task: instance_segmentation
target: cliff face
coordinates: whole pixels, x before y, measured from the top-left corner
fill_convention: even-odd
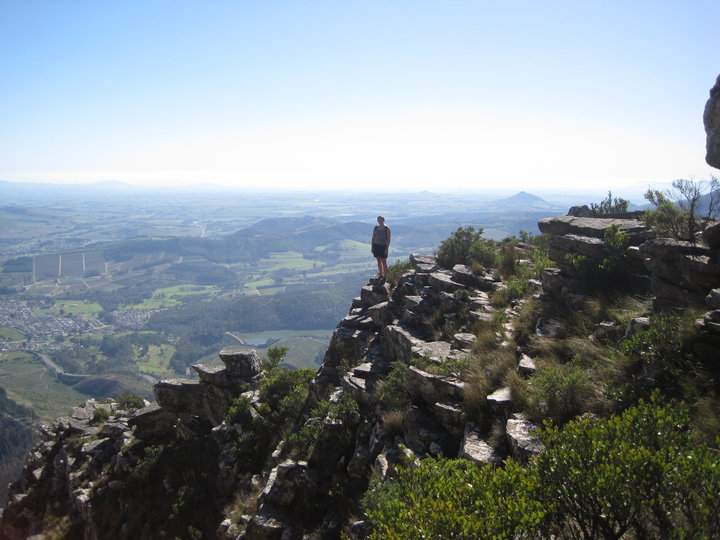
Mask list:
[[[704,111],[703,118],[705,129],[707,135],[706,150],[706,160],[709,165],[716,168],[720,168],[720,76],[718,76],[715,84],[710,91],[710,96],[706,104]]]
[[[40,533],[50,538],[217,538],[226,539],[335,538],[343,532],[360,539],[366,533],[357,506],[372,477],[384,481],[399,462],[430,456],[459,457],[479,463],[497,463],[509,454],[522,461],[542,451],[529,419],[516,413],[511,390],[500,383],[486,392],[481,403],[470,406],[467,381],[454,366],[485,345],[478,343],[478,328],[491,326],[493,347],[512,358],[517,372],[527,378],[536,368],[532,350],[515,344],[516,321],[523,299],[500,309],[492,306],[491,297],[508,286],[492,274],[474,275],[467,266],[441,269],[433,257],[416,255],[396,286],[371,279],[336,329],[320,370],[314,376],[305,402],[282,427],[258,437],[258,425],[265,426],[276,411],[268,407],[267,377],[255,355],[223,351],[224,369],[194,366],[200,380],[164,380],[155,387],[156,402],[140,409],[116,403],[101,404],[91,400],[44,431],[45,440],[31,452],[21,478],[10,486],[10,502],[1,519],[0,538],[17,539]],[[540,228],[551,236],[550,254],[559,267],[544,270],[541,281],[530,281],[537,302],[583,303],[586,292],[567,264],[569,253],[602,261],[613,255],[602,236],[611,224],[630,235],[629,273],[638,291],[654,293],[656,309],[696,306],[706,301],[712,309],[698,323],[697,355],[715,359],[720,349],[720,274],[718,249],[656,239],[635,219],[598,219],[565,216],[541,221]],[[598,325],[594,333],[617,341],[643,327],[643,320],[633,320],[627,329]],[[560,322],[538,320],[533,332],[550,337],[563,334]],[[402,365],[404,396],[393,383]]]

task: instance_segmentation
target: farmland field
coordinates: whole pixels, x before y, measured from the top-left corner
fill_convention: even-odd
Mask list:
[[[68,414],[71,408],[84,402],[88,397],[59,381],[53,372],[46,367],[41,360],[29,353],[18,352],[16,353],[0,353],[0,385],[6,388],[9,397],[20,404],[31,406],[42,421],[51,422],[60,416]]]
[[[25,336],[21,333],[13,329],[4,327],[0,327],[0,342],[10,342],[24,340]]]

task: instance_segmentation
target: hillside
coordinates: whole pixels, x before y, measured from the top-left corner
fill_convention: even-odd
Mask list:
[[[11,540],[42,532],[50,537],[147,538],[159,537],[273,539],[282,538],[537,537],[640,538],[664,534],[712,537],[719,534],[717,490],[720,485],[720,460],[715,441],[720,432],[717,365],[720,282],[715,265],[719,247],[659,239],[639,220],[564,216],[540,221],[543,236],[498,243],[461,229],[438,246],[438,256],[413,255],[408,263],[395,266],[387,283],[374,279],[363,287],[336,329],[319,371],[282,369],[283,350],[272,350],[264,362],[251,351],[221,351],[222,366],[193,365],[200,380],[168,379],[155,385],[156,403],[138,409],[138,404],[89,401],[55,424],[11,489],[11,500],[0,521],[1,533]],[[536,432],[547,419],[556,427]]]

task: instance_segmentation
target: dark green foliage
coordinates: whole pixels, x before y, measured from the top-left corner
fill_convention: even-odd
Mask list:
[[[715,538],[720,532],[720,455],[694,440],[686,406],[671,404],[661,405],[656,397],[651,403],[642,402],[617,416],[606,419],[589,417],[568,423],[564,428],[549,426],[539,435],[546,448],[536,459],[523,466],[509,459],[502,468],[480,467],[466,461],[425,459],[419,464],[399,467],[394,477],[368,491],[363,502],[372,527],[371,539],[447,538],[451,539],[498,538],[616,539],[625,538]]]
[[[530,414],[539,419],[548,419],[563,424],[585,411],[594,393],[594,388],[586,372],[579,366],[573,363],[563,364],[552,362],[545,365],[533,375],[529,389]]]
[[[370,538],[375,540],[452,539],[513,538],[520,533],[527,534],[537,530],[544,512],[540,504],[529,497],[533,483],[527,472],[515,463],[509,463],[505,469],[495,472],[491,466],[478,467],[468,461],[425,459],[417,466],[408,465],[400,468],[396,477],[368,491],[363,502],[372,527]]]
[[[262,364],[262,369],[269,371],[275,369],[282,363],[286,356],[288,351],[288,347],[279,346],[275,346],[268,349],[267,354],[267,358],[263,359]]]
[[[93,411],[93,415],[91,420],[91,424],[99,425],[107,421],[110,416],[110,412],[103,408],[98,408]]]
[[[720,531],[720,456],[711,452],[707,446],[696,444],[689,429],[689,415],[686,407],[670,404],[660,405],[657,398],[651,403],[642,403],[611,419],[586,418],[569,424],[561,429],[548,427],[540,437],[547,448],[537,459],[539,497],[546,502],[550,511],[549,520],[552,530],[564,538],[703,538],[716,537]]]
[[[261,398],[256,410],[248,398],[241,396],[235,399],[225,418],[225,422],[231,424],[239,424],[243,427],[242,434],[234,444],[235,449],[244,470],[256,472],[263,464],[277,443],[297,419],[307,398],[310,383],[315,375],[315,371],[308,369],[294,370],[282,367],[275,367],[269,371],[266,377],[262,380],[259,389]]]
[[[628,286],[629,282],[627,278],[628,264],[626,251],[630,241],[629,234],[620,232],[620,227],[617,223],[607,228],[604,233],[604,245],[605,255],[598,263],[582,254],[570,253],[565,256],[565,262],[571,274],[585,285],[588,290],[601,290],[605,292],[622,290]]]
[[[144,407],[145,405],[144,401],[142,397],[135,394],[130,393],[126,392],[114,398],[118,405],[121,409],[136,410]]]
[[[682,397],[682,384],[687,375],[692,375],[693,367],[685,351],[686,344],[680,317],[670,315],[657,315],[650,318],[650,327],[622,343],[621,348],[629,361],[626,367],[627,381],[618,390],[626,399],[633,400],[648,396],[654,388],[659,388],[671,395]]]
[[[407,376],[408,366],[401,361],[396,361],[391,364],[391,369],[387,377],[378,383],[375,394],[375,398],[384,410],[397,409],[403,409],[410,401],[410,393],[408,390]]]
[[[591,202],[590,209],[594,217],[602,217],[610,214],[627,212],[629,202],[627,200],[617,197],[613,198],[611,193],[609,190],[607,197],[598,204],[592,203]]]
[[[646,211],[643,216],[643,220],[660,235],[694,242],[696,234],[705,227],[706,221],[702,218],[717,218],[720,207],[718,203],[720,184],[717,178],[713,177],[708,181],[695,182],[691,180],[679,179],[673,182],[673,189],[664,191],[654,190],[648,190],[644,196],[654,206],[653,210]]]
[[[468,253],[468,258],[486,269],[494,268],[498,263],[498,256],[496,244],[492,240],[481,238],[477,238],[470,246]],[[482,234],[482,229],[479,233]]]
[[[412,269],[412,263],[408,261],[400,263],[399,262],[388,267],[387,280],[394,286],[398,284],[400,277],[406,272]]]
[[[471,248],[475,242],[481,240],[483,228],[476,230],[472,225],[466,228],[460,227],[448,238],[442,241],[439,246],[437,252],[437,260],[440,265],[444,267],[451,268],[457,264],[468,264]]]

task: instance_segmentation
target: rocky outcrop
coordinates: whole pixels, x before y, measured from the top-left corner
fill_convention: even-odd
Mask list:
[[[710,96],[704,109],[703,120],[706,133],[706,161],[711,167],[720,168],[720,74],[710,92]]]
[[[529,347],[510,350],[519,303],[501,309],[491,304],[492,294],[505,286],[491,273],[476,275],[465,265],[442,269],[431,255],[412,255],[412,267],[392,286],[379,278],[370,280],[334,331],[322,365],[312,381],[309,396],[294,425],[262,442],[258,464],[243,463],[236,448],[259,443],[250,438],[252,425],[273,413],[260,397],[264,374],[255,352],[225,350],[220,353],[221,366],[195,365],[196,378],[160,381],[155,387],[156,402],[132,411],[90,400],[46,430],[45,441],[31,453],[22,476],[11,488],[11,501],[1,521],[3,538],[16,539],[42,533],[46,512],[66,521],[71,533],[80,538],[151,538],[178,534],[164,529],[162,512],[144,513],[144,501],[132,496],[134,487],[152,468],[159,491],[171,501],[162,511],[189,512],[198,504],[218,539],[244,540],[320,537],[336,538],[352,516],[345,502],[364,493],[372,475],[391,480],[397,466],[432,456],[456,457],[480,464],[499,465],[508,455],[525,462],[544,450],[536,434],[537,424],[519,413],[510,385],[483,389],[480,397],[472,394],[473,382],[464,379],[457,366],[478,350],[482,330],[494,321],[490,338],[522,378],[532,376],[538,366]],[[616,225],[631,238],[626,256],[635,258],[657,295],[658,306],[705,302],[708,310],[696,323],[700,334],[695,352],[698,357],[715,362],[720,345],[720,271],[715,249],[654,238],[637,219],[561,217],[542,221],[541,228],[552,236],[551,253],[559,267],[544,270],[535,301],[552,301],[558,297],[568,304],[581,307],[591,300],[565,264],[566,253],[580,254],[597,263],[614,254],[604,241],[607,226]],[[648,317],[636,317],[625,327],[610,321],[590,330],[595,341],[617,343],[648,327]],[[565,328],[550,316],[537,320],[534,334],[548,340],[561,339]],[[301,453],[288,440],[315,433]],[[208,499],[187,501],[198,485],[205,486]],[[232,500],[245,497],[242,511],[225,511]],[[248,406],[242,415],[228,414],[240,402]],[[350,528],[362,538],[361,522]],[[402,378],[402,388],[388,386]],[[468,407],[468,393],[476,410]]]
[[[552,235],[548,256],[558,265],[556,269],[547,269],[542,276],[543,290],[547,293],[561,296],[572,305],[583,301],[586,292],[581,285],[576,256],[580,255],[585,258],[586,268],[600,268],[608,257],[622,257],[623,280],[628,281],[635,290],[649,289],[654,297],[654,310],[659,311],[702,305],[705,297],[711,289],[720,286],[720,250],[712,246],[664,238],[654,238],[654,234],[640,220],[562,216],[540,220],[539,225],[542,232]],[[608,247],[604,239],[605,231],[612,225],[619,225],[619,232],[628,234],[628,245],[621,254]]]

